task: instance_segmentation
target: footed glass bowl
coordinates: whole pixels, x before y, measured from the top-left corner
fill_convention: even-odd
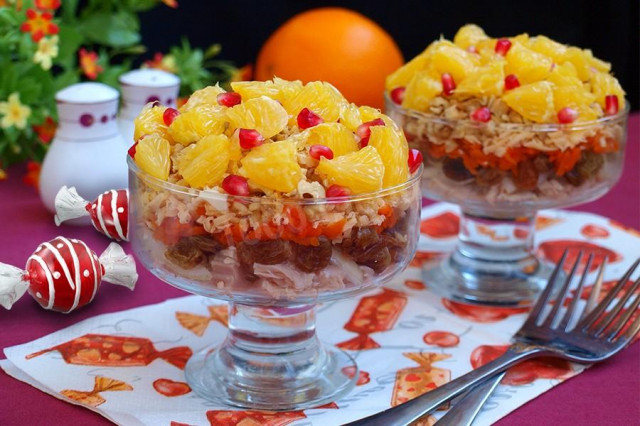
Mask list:
[[[352,389],[358,376],[354,360],[346,352],[320,343],[315,332],[315,307],[317,303],[347,297],[385,283],[405,268],[416,251],[421,197],[419,187],[421,167],[405,184],[373,193],[347,197],[323,199],[305,198],[298,200],[232,196],[213,190],[195,190],[159,180],[145,173],[129,157],[130,215],[131,244],[138,258],[152,273],[169,284],[189,292],[229,302],[229,332],[224,342],[216,347],[209,347],[193,356],[185,370],[188,383],[197,394],[213,402],[252,409],[285,410],[309,408],[337,400]]]
[[[509,122],[511,117],[505,115],[499,123],[492,121],[485,123],[471,121],[467,115],[454,119],[455,112],[442,105],[441,116],[403,108],[391,100],[386,94],[386,113],[402,127],[411,147],[419,149],[423,155],[425,169],[422,178],[422,192],[426,198],[458,204],[461,209],[459,238],[456,248],[448,258],[437,264],[426,264],[423,276],[429,287],[449,298],[469,303],[524,306],[532,303],[548,276],[550,268],[540,263],[533,252],[536,212],[541,209],[565,207],[591,201],[605,194],[617,181],[621,175],[626,137],[628,107],[616,114],[595,121],[569,124],[529,124]]]

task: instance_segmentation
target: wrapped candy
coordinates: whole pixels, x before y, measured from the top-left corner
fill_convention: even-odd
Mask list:
[[[60,312],[67,313],[87,304],[92,301],[101,282],[106,281],[133,289],[138,277],[133,257],[126,254],[118,244],[111,243],[99,258],[84,242],[76,239],[68,239],[60,236],[48,242],[42,243],[28,259],[24,270],[0,262],[0,305],[8,309],[27,291],[43,308]]]
[[[30,359],[52,351],[58,351],[66,363],[74,365],[82,365],[112,367],[133,367],[146,366],[157,359],[162,359],[180,369],[184,369],[188,360],[192,355],[192,350],[186,346],[173,347],[163,351],[158,351],[151,340],[139,337],[92,334],[87,334],[56,346],[52,347],[27,355],[25,359]]]
[[[400,292],[383,287],[381,293],[374,295],[363,297],[360,301],[350,319],[344,327],[347,330],[358,334],[359,335],[347,341],[339,343],[335,346],[349,350],[365,350],[378,348],[381,346],[371,338],[369,334],[391,330],[407,303],[407,298],[405,294]]]
[[[129,193],[127,189],[105,191],[96,200],[89,202],[80,196],[74,187],[69,187],[63,186],[56,195],[55,202],[56,215],[55,216],[55,222],[58,226],[64,221],[85,216],[90,216],[93,226],[100,232],[116,240],[128,240],[128,215]]]

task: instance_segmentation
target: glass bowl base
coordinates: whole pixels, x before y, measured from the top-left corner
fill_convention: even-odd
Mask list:
[[[287,352],[259,353],[239,348],[227,340],[219,346],[206,349],[194,354],[187,364],[185,371],[188,384],[197,395],[216,404],[252,409],[275,411],[299,410],[317,407],[336,401],[351,391],[355,386],[358,376],[358,370],[354,359],[344,351],[328,345],[322,345],[315,339],[315,348],[304,348]]]
[[[469,304],[486,305],[510,307],[525,307],[533,305],[539,292],[544,288],[553,269],[534,260],[536,267],[531,267],[530,261],[524,266],[518,261],[497,263],[491,268],[483,268],[479,265],[463,267],[456,261],[456,252],[450,257],[445,259],[441,262],[425,264],[422,271],[422,279],[428,287],[441,296],[456,301]]]

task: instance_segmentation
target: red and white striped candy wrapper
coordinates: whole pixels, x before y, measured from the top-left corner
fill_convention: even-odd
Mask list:
[[[68,313],[91,302],[94,298],[101,281],[122,285],[133,290],[138,277],[134,260],[131,255],[127,255],[117,243],[111,243],[99,258],[83,241],[58,236],[49,242],[42,243],[28,259],[24,270],[0,262],[0,305],[8,309],[27,291],[45,309]]]
[[[79,195],[74,187],[70,187],[63,186],[57,194],[54,202],[56,211],[55,222],[58,226],[64,221],[85,216],[90,216],[93,226],[100,232],[116,240],[128,240],[128,216],[129,194],[128,189],[114,190],[109,190],[98,196],[96,200],[90,202],[86,200]]]

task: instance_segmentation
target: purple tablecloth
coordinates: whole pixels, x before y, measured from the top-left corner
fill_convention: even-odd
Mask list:
[[[522,407],[499,422],[499,426],[561,424],[604,425],[632,424],[640,419],[640,344],[635,344],[612,360],[595,366]],[[72,314],[64,315],[43,310],[27,295],[9,311],[0,308],[0,348],[27,342],[95,315],[127,309],[185,295],[182,291],[161,283],[143,268],[139,268],[140,278],[138,287],[132,292],[120,286],[103,285],[92,304]],[[60,234],[84,240],[94,250],[99,253],[111,242],[90,227],[55,227],[51,214],[44,209],[35,191],[21,182],[25,169],[19,166],[9,169],[10,179],[0,183],[0,261],[22,267],[38,244]],[[29,425],[62,423],[67,426],[110,423],[87,409],[62,402],[0,372],[0,425]],[[606,195],[597,201],[579,206],[573,209],[598,213],[640,230],[640,114],[636,113],[629,120],[629,133],[624,171],[620,182]],[[128,243],[123,246],[129,252]]]

